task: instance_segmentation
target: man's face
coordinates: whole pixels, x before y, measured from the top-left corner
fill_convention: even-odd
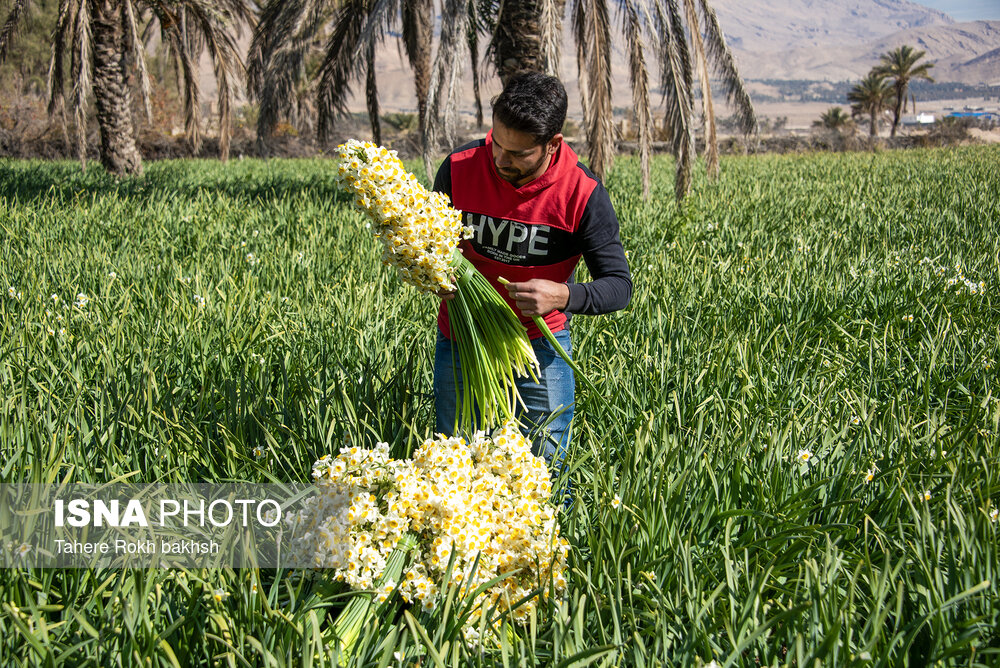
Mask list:
[[[492,138],[492,156],[497,171],[501,177],[517,187],[524,185],[544,173],[547,168],[562,139],[562,134],[557,134],[546,144],[538,144],[532,135],[508,127],[494,118]]]

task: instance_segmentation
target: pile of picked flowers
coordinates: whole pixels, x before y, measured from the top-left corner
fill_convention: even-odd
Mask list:
[[[496,620],[506,615],[517,621],[526,620],[541,599],[564,591],[568,542],[560,537],[555,507],[550,503],[551,489],[550,475],[544,460],[531,454],[531,446],[512,421],[489,436],[478,431],[471,440],[455,437],[425,441],[407,461],[390,458],[387,444],[381,443],[370,449],[344,446],[336,457],[328,455],[316,462],[312,473],[321,493],[307,500],[302,510],[285,518],[295,537],[289,547],[295,561],[333,570],[333,578],[367,594],[355,596],[337,619],[334,631],[348,653],[363,627],[381,608],[399,601],[432,611],[439,603],[445,588],[456,587],[461,598],[471,599],[473,618],[492,612]],[[463,631],[470,640],[479,641],[477,625],[469,623]]]

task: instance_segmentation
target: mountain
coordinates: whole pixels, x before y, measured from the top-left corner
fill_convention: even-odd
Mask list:
[[[775,2],[763,0],[715,0],[714,5],[745,79],[803,79],[840,81],[860,78],[877,62],[879,55],[906,43],[927,52],[926,60],[935,61],[934,76],[937,80],[975,84],[1000,82],[1000,57],[994,52],[1000,44],[1000,21],[980,21],[957,23],[943,12],[903,0],[786,0]]]
[[[776,52],[748,52],[734,48],[745,77],[752,79],[824,79],[836,81],[861,78],[879,60],[879,55],[905,44],[927,52],[925,59],[936,63],[932,73],[936,80],[960,82],[969,84],[994,83],[1000,81],[1000,56],[997,52],[997,46],[1000,42],[1000,21],[977,21],[920,26],[887,34],[875,39],[863,40],[839,47],[817,48],[793,48]]]
[[[868,60],[906,43],[927,52],[927,58],[935,62],[932,73],[935,79],[943,81],[955,81],[972,84],[981,83],[1000,85],[1000,21],[973,21],[944,26],[932,26],[907,30],[889,35],[872,46],[866,55]]]
[[[870,43],[892,33],[933,25],[947,25],[955,22],[947,14],[904,0],[716,0],[712,2],[731,48],[743,54],[772,54],[801,49],[824,49]]]

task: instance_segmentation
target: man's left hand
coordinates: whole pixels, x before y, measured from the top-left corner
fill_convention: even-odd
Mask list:
[[[563,310],[567,307],[569,299],[569,289],[567,284],[555,282],[543,279],[533,279],[523,282],[509,283],[505,286],[511,298],[524,316],[543,316],[554,310]]]

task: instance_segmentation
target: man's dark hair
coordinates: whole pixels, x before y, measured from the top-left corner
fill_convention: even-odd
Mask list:
[[[567,96],[564,86],[557,78],[536,72],[525,72],[512,77],[499,95],[493,101],[493,118],[511,129],[529,134],[540,144],[544,144],[562,130],[567,111]]]

